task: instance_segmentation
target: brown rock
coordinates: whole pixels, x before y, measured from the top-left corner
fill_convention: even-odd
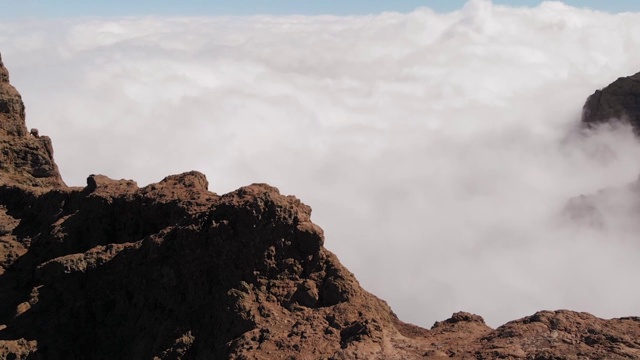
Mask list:
[[[640,359],[640,318],[627,318],[608,320],[600,319],[587,313],[580,313],[564,310],[559,311],[542,311],[528,317],[505,324],[483,338],[484,346],[477,353],[480,359],[489,359],[514,357],[515,353],[525,354],[520,358],[545,359]]]
[[[16,340],[0,340],[0,359],[6,359],[25,360],[31,358],[30,355],[34,354],[37,348],[37,345],[36,341],[28,341],[24,339],[20,339]]]

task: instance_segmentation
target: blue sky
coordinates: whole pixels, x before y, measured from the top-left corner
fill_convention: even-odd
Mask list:
[[[149,15],[244,15],[267,14],[298,14],[315,15],[319,14],[356,15],[389,11],[408,12],[418,7],[429,7],[441,13],[458,9],[465,5],[466,0],[351,0],[347,1],[329,0],[318,1],[298,0],[244,0],[222,1],[192,0],[183,1],[167,0],[145,1],[113,0],[109,1],[79,0],[52,1],[48,0],[0,0],[2,8],[0,19],[50,18],[86,16],[126,16]],[[640,0],[615,0],[611,1],[593,0],[565,0],[564,3],[577,7],[585,7],[614,13],[631,11],[635,12],[640,11]],[[513,6],[534,6],[542,2],[534,0],[495,0],[494,4],[507,4]]]

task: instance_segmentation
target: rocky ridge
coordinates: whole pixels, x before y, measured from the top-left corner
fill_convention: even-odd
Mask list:
[[[426,330],[399,320],[386,303],[361,288],[354,276],[324,246],[323,230],[311,221],[311,208],[292,196],[281,195],[277,189],[265,184],[253,184],[223,195],[211,192],[204,174],[193,172],[170,176],[157,183],[142,187],[129,180],[115,180],[99,175],[90,175],[84,188],[69,188],[62,181],[54,162],[50,139],[26,131],[24,108],[19,93],[9,84],[8,71],[0,65],[0,139],[2,146],[0,167],[0,359],[480,359],[640,359],[640,317],[603,320],[588,314],[568,311],[543,311],[492,330],[479,315],[460,312]]]

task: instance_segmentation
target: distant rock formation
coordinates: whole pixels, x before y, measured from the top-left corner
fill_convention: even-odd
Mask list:
[[[640,72],[634,75],[619,78],[604,88],[596,91],[587,99],[583,108],[581,123],[588,128],[604,124],[614,125],[620,123],[630,125],[636,136],[640,136]],[[573,222],[580,225],[600,229],[607,229],[607,222],[600,208],[610,206],[607,199],[623,196],[635,200],[628,212],[636,212],[640,201],[640,178],[624,187],[614,187],[600,190],[593,194],[583,194],[569,200],[564,209],[563,214]],[[616,204],[616,208],[620,208],[620,204]]]
[[[51,156],[50,141],[27,134],[22,101],[8,81],[8,72],[1,66],[2,91],[0,95],[2,140],[0,183],[0,359],[454,359],[640,359],[640,318],[602,320],[585,313],[544,311],[491,330],[478,315],[460,312],[428,329],[401,322],[386,303],[361,288],[354,276],[324,246],[323,230],[310,221],[311,208],[294,197],[281,195],[277,189],[265,184],[253,184],[221,196],[209,191],[206,177],[197,171],[167,177],[158,183],[139,188],[133,180],[113,180],[101,175],[89,175],[85,188],[70,188],[64,185]]]
[[[627,77],[621,77],[603,89],[595,91],[587,100],[583,108],[582,122],[590,126],[605,123],[615,119],[630,123],[636,134],[640,134],[640,73]]]

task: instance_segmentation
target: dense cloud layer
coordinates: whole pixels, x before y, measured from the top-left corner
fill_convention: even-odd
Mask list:
[[[0,52],[27,104],[28,124],[53,138],[57,161],[68,184],[83,185],[87,174],[100,173],[116,178],[134,178],[142,185],[160,180],[164,175],[195,169],[207,174],[213,191],[224,193],[251,182],[267,182],[313,206],[314,220],[326,230],[327,244],[356,275],[364,287],[388,301],[402,319],[427,326],[459,309],[479,313],[493,325],[543,309],[569,308],[605,317],[640,314],[637,210],[640,200],[623,185],[634,182],[640,172],[640,147],[627,128],[606,128],[586,134],[575,129],[586,96],[618,77],[640,72],[640,14],[613,15],[573,8],[551,1],[534,8],[507,8],[476,0],[456,12],[441,15],[424,8],[409,14],[388,13],[362,17],[137,18],[94,19],[25,23],[0,22]],[[596,225],[574,221],[562,211],[570,198],[609,187],[623,187],[603,194],[594,201],[601,213]]]

